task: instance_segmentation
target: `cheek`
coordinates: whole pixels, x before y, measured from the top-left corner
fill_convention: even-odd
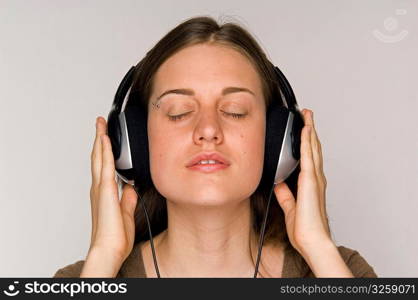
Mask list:
[[[240,138],[241,142],[239,147],[241,154],[240,162],[242,167],[241,166],[243,173],[245,169],[245,171],[250,177],[255,178],[261,177],[264,161],[265,136],[264,131],[256,130],[240,134]]]
[[[167,170],[164,169],[169,166],[170,156],[171,151],[166,151],[166,149],[172,149],[172,142],[169,136],[165,135],[165,137],[160,130],[154,128],[148,131],[149,153],[149,157],[151,176],[156,175],[157,177],[159,173],[163,173]]]
[[[179,140],[185,140],[187,137],[181,137],[178,135],[168,133],[169,128],[163,126],[159,120],[157,119],[150,118],[148,122],[148,131],[149,153],[150,170],[152,181],[159,192],[164,195],[164,191],[177,188],[171,186],[175,181],[185,163],[184,158],[185,153],[188,153],[186,143],[179,143]]]

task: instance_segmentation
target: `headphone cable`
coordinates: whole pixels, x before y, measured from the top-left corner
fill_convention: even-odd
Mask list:
[[[262,227],[259,241],[258,252],[255,270],[254,274],[254,278],[257,278],[258,271],[261,255],[264,240],[264,236],[265,230],[268,214],[270,204],[271,200],[272,193],[274,189],[275,184],[273,184],[272,188],[271,188],[267,205],[263,223]]]
[[[154,264],[158,279],[159,277],[160,279],[160,275],[156,257],[155,252],[154,244],[153,242],[153,238],[151,230],[150,222],[147,210],[145,204],[136,187],[134,185],[134,188],[137,194],[141,201],[142,207],[146,218],[148,229],[150,241],[152,252]]]

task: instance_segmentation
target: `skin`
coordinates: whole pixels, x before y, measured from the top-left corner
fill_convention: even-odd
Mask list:
[[[248,245],[252,245],[253,261],[257,253],[257,238],[251,231],[249,197],[255,190],[261,178],[264,152],[265,120],[265,106],[261,90],[260,78],[248,59],[237,51],[227,47],[218,45],[201,44],[188,47],[176,53],[161,65],[157,72],[149,104],[148,126],[151,175],[156,188],[167,199],[168,229],[155,237],[154,241],[161,277],[253,277],[254,267]],[[326,180],[323,172],[322,149],[315,129],[311,110],[302,110],[305,123],[301,138],[301,172],[298,179],[298,198],[296,202],[286,183],[278,184],[274,190],[280,206],[285,213],[286,229],[293,247],[301,254],[317,277],[353,277],[331,238],[326,212],[325,199]],[[115,277],[121,265],[132,250],[134,237],[134,219],[133,214],[137,201],[136,193],[129,184],[124,187],[122,198],[119,202],[110,140],[106,134],[106,121],[101,116],[97,120],[96,135],[92,156],[92,186],[90,195],[92,207],[92,235],[90,249],[80,277]],[[218,151],[232,163],[228,168],[212,173],[201,173],[184,167],[192,157],[202,151]],[[262,262],[259,271],[263,277],[281,277],[283,261],[283,248],[279,245],[266,244],[263,248]],[[149,242],[144,242],[141,248],[147,277],[156,277]],[[188,88],[194,91],[194,96],[170,94],[157,101],[157,97],[168,89]],[[228,86],[244,87],[252,91],[254,95],[242,92],[221,96],[221,90]],[[181,114],[191,112],[179,121],[170,120],[169,116]],[[224,112],[246,114],[244,118],[236,119]]]
[[[153,182],[160,193],[167,199],[169,229],[156,239],[159,265],[166,276],[221,276],[248,277],[255,271],[249,251],[250,225],[250,208],[249,197],[256,189],[261,179],[264,155],[265,117],[265,105],[259,76],[255,69],[247,58],[235,50],[217,45],[200,44],[188,47],[175,54],[161,65],[155,76],[154,88],[150,98],[148,124],[150,155],[150,166]],[[231,162],[228,168],[212,173],[203,173],[191,170],[185,167],[192,157],[202,151],[218,151]],[[194,90],[194,95],[168,94],[157,103],[157,99],[165,90],[185,88]],[[244,87],[254,93],[238,92],[222,96],[222,90],[229,86]],[[148,259],[150,251],[144,251],[144,257],[148,260],[147,269],[151,275],[155,275],[154,266]],[[178,115],[191,112],[178,121],[170,120],[169,115]],[[242,118],[238,119],[224,113],[247,114]]]

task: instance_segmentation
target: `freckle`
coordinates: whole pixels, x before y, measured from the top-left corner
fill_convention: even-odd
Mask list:
[[[242,139],[243,137],[242,133],[241,135],[240,135]]]

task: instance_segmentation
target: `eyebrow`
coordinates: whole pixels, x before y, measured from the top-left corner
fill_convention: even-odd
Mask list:
[[[172,89],[164,92],[158,97],[156,103],[158,103],[161,98],[168,94],[177,94],[190,96],[194,96],[195,94],[193,90],[189,89]],[[255,96],[254,92],[246,88],[240,87],[227,87],[222,90],[222,96],[224,96],[228,94],[240,92],[246,92],[251,94]]]

